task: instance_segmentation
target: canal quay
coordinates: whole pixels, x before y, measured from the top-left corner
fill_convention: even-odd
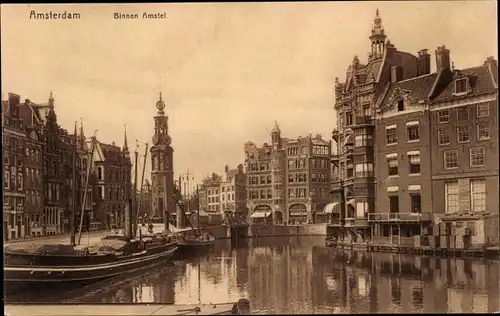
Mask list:
[[[500,262],[481,259],[462,259],[427,257],[412,255],[349,251],[325,247],[323,237],[306,237],[284,237],[244,239],[235,244],[228,240],[218,240],[213,252],[208,256],[173,262],[134,274],[108,280],[82,288],[54,293],[41,289],[34,294],[6,298],[6,303],[27,302],[95,304],[132,303],[193,304],[225,303],[237,301],[244,297],[250,301],[253,314],[313,313],[445,313],[494,312],[500,310]]]

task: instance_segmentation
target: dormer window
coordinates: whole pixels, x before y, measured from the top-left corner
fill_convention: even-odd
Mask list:
[[[397,107],[398,111],[404,111],[404,100],[399,100],[397,104]]]
[[[455,82],[455,94],[459,94],[466,93],[467,91],[467,78],[463,78],[461,79],[457,79]]]

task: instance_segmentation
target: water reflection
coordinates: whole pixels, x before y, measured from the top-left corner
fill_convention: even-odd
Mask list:
[[[172,265],[157,268],[145,275],[138,275],[121,280],[113,280],[67,294],[70,302],[114,303],[148,302],[189,304],[194,303],[217,303],[233,301],[243,297],[249,298],[253,309],[269,313],[402,313],[491,312],[500,310],[500,262],[469,259],[447,259],[391,254],[342,251],[324,247],[324,239],[315,237],[285,237],[273,239],[247,240],[237,246],[232,246],[229,241],[218,242],[211,256],[176,263]],[[61,294],[53,299],[56,303],[61,301]]]

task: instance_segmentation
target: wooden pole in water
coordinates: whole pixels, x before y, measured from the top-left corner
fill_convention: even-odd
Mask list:
[[[137,205],[137,213],[135,225],[135,229],[137,230],[138,226],[139,215],[140,209],[142,203],[143,189],[144,177],[147,158],[148,148],[148,143],[146,143],[145,146],[144,160],[142,173],[141,178],[141,182],[139,192],[139,197]]]

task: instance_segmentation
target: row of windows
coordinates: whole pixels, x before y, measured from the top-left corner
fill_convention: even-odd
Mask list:
[[[407,154],[408,169],[408,173],[415,175],[420,174],[420,152],[411,152]],[[399,162],[397,154],[390,154],[386,156],[387,158],[387,172],[389,176],[399,176]]]
[[[328,159],[311,159],[311,164],[312,168],[314,168],[325,169],[330,167],[330,163]]]
[[[259,176],[261,177],[253,176],[249,176],[248,179],[249,182],[248,183],[249,185],[270,184],[272,183],[272,176],[270,175],[266,175],[268,176]],[[260,178],[260,183],[259,181]]]
[[[486,210],[486,184],[485,179],[474,179],[470,181],[470,203],[471,211],[476,212],[480,212]],[[459,197],[459,187],[457,179],[456,181],[449,181],[445,183],[445,213],[453,213],[458,212],[460,208]]]
[[[36,190],[27,190],[25,194],[26,194],[26,204],[36,205],[40,205],[41,203],[41,196],[40,191]]]
[[[303,198],[307,197],[307,190],[305,189],[298,188],[288,189],[288,196],[291,198]]]
[[[407,142],[416,142],[420,140],[419,126],[418,122],[408,122],[406,128]],[[394,145],[398,143],[397,128],[396,124],[392,126],[386,127],[386,144],[389,145]]]
[[[327,146],[315,146],[317,145],[313,146],[313,155],[329,155],[329,147]]]
[[[226,192],[230,192],[235,190],[235,186],[233,185],[229,187],[222,187],[221,190],[223,193]]]
[[[26,180],[30,182],[42,183],[41,182],[41,170],[32,168],[26,168]]]
[[[329,197],[329,189],[325,188],[321,188],[315,189],[317,188],[312,188],[312,189],[311,193],[312,197],[316,197],[325,198]]]
[[[311,181],[314,182],[327,182],[329,181],[328,176],[328,174],[326,173],[317,174],[313,173],[311,176]]]
[[[40,150],[33,148],[28,148],[28,146],[25,150],[25,152],[26,158],[33,162],[37,163],[41,161]]]
[[[56,202],[60,201],[60,194],[61,188],[60,184],[56,183],[48,183],[45,189],[46,191],[46,195],[48,199],[48,201],[54,202],[55,200]]]
[[[98,189],[98,195],[99,199],[116,200],[120,200],[125,199],[125,190],[124,188],[116,187],[110,187],[108,188],[106,198],[105,195],[105,186],[99,186]]]
[[[15,190],[22,191],[24,187],[23,184],[23,174],[21,173],[17,173],[17,177],[16,178],[16,173],[12,173],[8,170],[4,170],[4,188],[7,190]]]
[[[476,124],[476,139],[479,141],[488,140],[490,137],[490,129],[489,122],[483,122]],[[469,142],[471,137],[470,130],[469,126],[460,126],[456,128],[457,140],[458,143],[465,143]],[[444,128],[437,131],[438,143],[440,145],[449,145],[451,142],[451,128]]]
[[[306,166],[306,162],[305,158],[302,158],[298,159],[289,159],[288,162],[288,169],[304,169]]]
[[[456,109],[456,122],[465,122],[469,121],[471,117],[470,112],[470,107],[460,107]],[[437,120],[438,124],[450,123],[451,119],[451,114],[453,113],[453,109],[447,109],[441,110],[436,112]],[[483,103],[481,104],[477,104],[476,109],[476,117],[478,118],[489,117],[490,113],[490,108],[488,103]]]
[[[108,176],[107,180],[110,181],[114,181],[112,180],[118,181],[122,181],[125,177],[125,172],[124,168],[118,167],[114,168],[110,166],[108,172]],[[97,176],[98,180],[105,180],[104,177],[104,167],[100,166],[98,166],[97,171]],[[153,174],[152,179],[153,182],[155,177],[155,176]],[[113,175],[114,175],[114,179],[113,180]],[[122,175],[122,177],[119,176]]]
[[[411,192],[409,193],[410,199],[410,212],[413,213],[421,213],[421,196],[419,192]],[[390,194],[389,197],[389,212],[392,213],[399,213],[400,209],[399,202],[399,194]]]
[[[481,167],[485,165],[485,147],[474,147],[469,149],[469,163],[470,167]],[[443,151],[444,159],[444,169],[457,169],[459,166],[459,154],[458,150]]]

